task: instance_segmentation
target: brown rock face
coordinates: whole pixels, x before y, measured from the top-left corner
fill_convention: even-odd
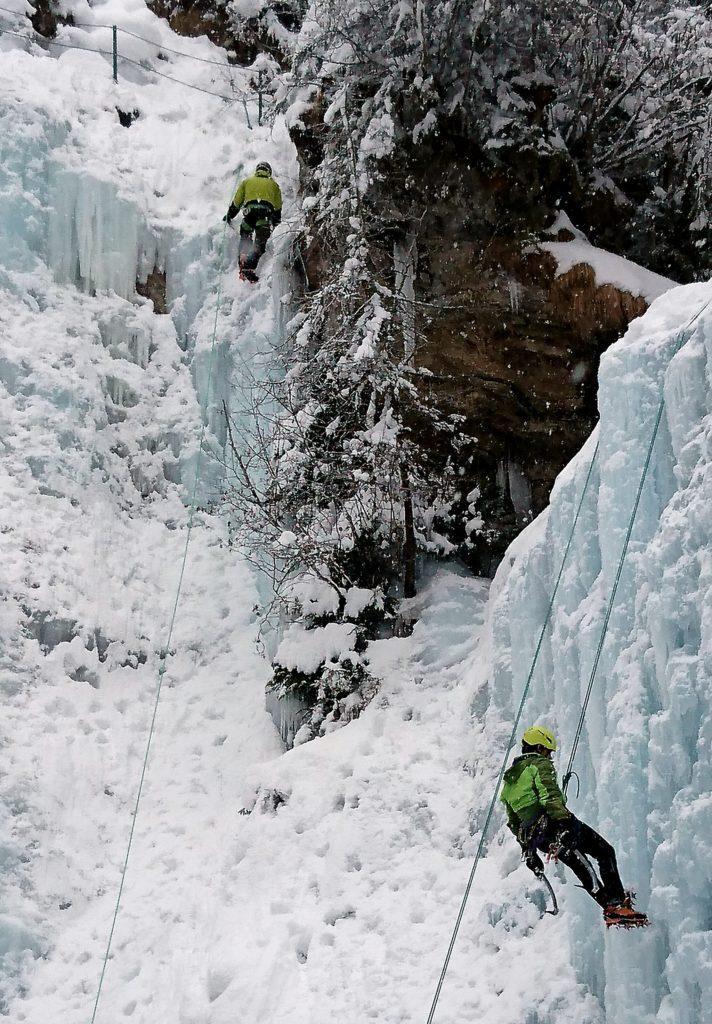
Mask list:
[[[609,285],[597,285],[592,267],[581,264],[557,278],[555,260],[547,253],[524,256],[520,242],[499,239],[493,251],[485,255],[476,240],[438,240],[426,236],[421,242],[415,296],[424,303],[420,326],[421,342],[417,361],[432,372],[431,386],[441,405],[464,417],[463,430],[474,438],[473,460],[462,483],[478,487],[483,495],[481,509],[491,535],[487,544],[475,544],[474,565],[480,571],[492,571],[506,541],[545,506],[555,477],[580,447],[595,424],[597,367],[601,354],[646,307],[645,301]]]
[[[522,259],[514,246],[510,252],[500,249],[500,265],[483,264],[476,243],[457,244],[447,253],[444,245],[439,253],[425,243],[424,256],[431,269],[418,274],[416,295],[428,303],[419,362],[435,373],[454,410],[464,414],[472,431],[488,453],[499,459],[514,458],[527,468],[526,474],[534,486],[543,481],[545,490],[535,505],[545,502],[552,479],[589,432],[595,419],[595,381],[599,355],[645,307],[645,301],[608,285],[598,286],[591,266],[579,265],[557,279],[554,259],[547,254]]]
[[[647,307],[646,301],[641,296],[634,296],[609,284],[597,285],[593,269],[586,264],[579,264],[552,282],[549,292],[549,300],[558,312],[585,333],[594,336],[598,331],[615,330],[621,333],[632,320],[644,313]]]
[[[372,261],[383,269],[392,264],[399,239],[415,240],[414,313],[417,365],[428,371],[422,382],[441,409],[462,417],[462,432],[473,439],[462,472],[462,497],[477,489],[476,512],[485,523],[481,533],[472,536],[467,557],[476,572],[492,573],[509,541],[546,506],[555,477],[581,446],[596,422],[597,369],[601,354],[647,306],[645,300],[608,285],[598,285],[592,268],[581,263],[560,277],[552,255],[535,247],[553,220],[559,200],[575,209],[582,199],[569,164],[558,157],[537,162],[530,154],[511,155],[507,167],[488,172],[482,155],[460,137],[441,134],[432,144],[400,149],[375,178],[367,200],[373,212]],[[292,135],[300,157],[303,190],[309,191],[329,140],[318,99]],[[320,231],[312,230],[303,256],[310,290],[318,287],[324,270],[339,254],[325,251]],[[422,437],[444,460],[450,456],[441,439]],[[563,231],[556,240],[569,241],[574,235]]]
[[[59,9],[59,4],[50,0],[35,0],[33,13],[29,17],[35,31],[47,38],[54,38],[57,33],[57,29],[60,24],[73,24],[73,15],[64,15]]]
[[[486,526],[468,555],[476,571],[492,572],[509,540],[546,506],[555,477],[583,443],[596,422],[597,368],[602,352],[623,333],[629,322],[647,309],[645,300],[608,285],[598,285],[592,267],[581,263],[557,278],[557,265],[550,253],[537,251],[536,241],[554,213],[545,197],[552,183],[534,179],[529,190],[500,178],[487,180],[464,162],[447,170],[431,194],[429,212],[420,222],[413,216],[415,205],[401,206],[400,218],[416,236],[417,262],[415,285],[417,331],[420,340],[416,361],[432,373],[427,385],[442,408],[464,417],[463,432],[473,438],[471,460],[464,466],[463,493],[477,486],[480,493],[477,510]],[[427,173],[433,179],[432,163]]]
[[[143,297],[152,300],[155,314],[165,314],[168,312],[166,290],[166,272],[155,268],[148,276],[145,282],[136,281],[136,292]]]

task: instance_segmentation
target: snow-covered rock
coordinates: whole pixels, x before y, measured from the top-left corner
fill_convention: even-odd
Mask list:
[[[276,659],[285,669],[308,674],[314,673],[320,665],[331,660],[336,660],[345,653],[353,650],[357,636],[356,626],[351,623],[340,623],[332,622],[323,626],[307,629],[298,621],[288,627],[278,647]]]
[[[553,240],[538,243],[535,249],[550,253],[556,261],[556,277],[564,276],[575,266],[582,264],[592,267],[597,286],[610,285],[635,297],[641,297],[650,303],[674,286],[674,282],[634,262],[591,244],[585,234],[574,226],[566,214],[562,210],[546,233],[556,237],[561,232],[574,236],[566,241]]]

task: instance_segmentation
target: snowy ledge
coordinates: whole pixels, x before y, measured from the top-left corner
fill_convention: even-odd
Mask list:
[[[560,211],[555,222],[545,233],[555,238],[562,232],[575,236],[570,240],[541,242],[526,251],[531,252],[549,252],[554,258],[557,265],[556,278],[562,277],[578,265],[584,264],[590,266],[594,273],[597,286],[611,285],[636,297],[642,297],[649,304],[661,295],[676,286],[676,282],[650,271],[636,263],[591,244],[583,233],[573,225],[565,212]]]

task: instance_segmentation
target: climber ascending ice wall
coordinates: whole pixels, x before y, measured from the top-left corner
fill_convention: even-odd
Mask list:
[[[219,453],[224,413],[244,373],[259,373],[290,312],[289,217],[275,235],[258,288],[240,285],[234,273],[236,239],[229,233],[219,306],[221,219],[238,175],[258,159],[270,159],[292,205],[297,162],[284,124],[249,130],[242,107],[198,91],[222,88],[222,70],[178,55],[223,60],[207,40],[178,38],[138,0],[64,3],[85,26],[61,27],[59,43],[107,49],[112,21],[155,42],[133,40],[130,55],[143,64],[114,84],[106,57],[36,43],[27,25],[25,0],[4,0],[23,39],[0,37],[0,1013],[18,1024],[89,1022],[109,935],[151,713],[160,651],[184,552],[187,498],[203,424],[211,451]],[[493,588],[486,638],[480,642],[488,584],[446,567],[421,590],[413,638],[391,637],[369,653],[381,690],[359,721],[285,754],[263,707],[269,665],[254,652],[256,584],[211,508],[219,483],[219,459],[206,464],[171,664],[98,1022],[234,1024],[235,1018],[279,1024],[414,1024],[425,1020],[511,723],[595,444],[594,437],[559,479],[550,508],[511,548]],[[665,294],[602,361],[600,451],[525,716],[550,722],[568,753],[662,387],[667,403],[576,765],[582,789],[570,791],[572,808],[616,843],[624,877],[654,921],[646,932],[605,934],[598,911],[582,892],[554,878],[563,913],[543,919],[536,889],[499,817],[463,921],[436,1024],[705,1024],[712,1004],[710,722],[712,536],[712,313],[704,311],[675,354],[680,329],[712,296],[701,284]],[[152,271],[165,272],[165,314],[135,290]],[[152,74],[155,67],[195,85],[184,89]],[[208,382],[208,351],[217,323],[215,371]],[[139,115],[125,128],[116,108]]]

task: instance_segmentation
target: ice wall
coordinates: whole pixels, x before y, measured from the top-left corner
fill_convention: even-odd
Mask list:
[[[157,676],[156,656],[165,640],[185,544],[186,509],[204,423],[206,447],[219,456],[238,352],[246,360],[271,334],[272,299],[268,284],[255,294],[232,273],[237,252],[232,234],[221,255],[222,222],[240,158],[284,163],[286,131],[265,129],[248,138],[241,110],[199,90],[213,88],[211,65],[187,60],[175,78],[196,83],[198,90],[147,81],[114,84],[106,60],[83,49],[43,48],[5,35],[0,44],[0,561],[0,1016],[15,1021],[73,1020],[89,1013],[97,979],[97,936],[105,938],[127,836],[128,806],[133,803]],[[223,482],[220,459],[205,456],[181,615],[176,622],[171,688],[182,680],[191,689],[195,722],[180,722],[186,740],[202,731],[203,715],[218,722],[204,770],[213,790],[231,713],[242,722],[245,751],[257,736],[266,754],[276,754],[280,745],[263,709],[266,668],[252,650],[251,609],[258,599],[250,572],[228,553],[224,524],[201,511],[214,506]],[[142,2],[125,5],[98,4],[95,17],[146,35],[158,22]],[[160,315],[135,289],[155,267],[165,272],[168,315]],[[106,43],[77,27],[60,30],[60,42],[83,47]],[[171,51],[214,47],[207,41],[177,40],[164,25]],[[240,701],[220,703],[238,677],[245,688]],[[128,130],[119,123],[118,108],[140,114]],[[95,15],[87,4],[70,4],[81,23]],[[211,339],[218,326],[211,386],[207,380]],[[155,58],[155,45],[136,57]],[[196,751],[178,758],[184,767]]]
[[[58,282],[72,284],[85,291],[107,290],[127,299],[133,297],[142,250],[140,244],[142,229],[139,212],[135,205],[117,194],[115,184],[51,162],[49,169],[48,261]]]
[[[560,734],[562,762],[568,755],[663,387],[665,409],[575,766],[581,778],[581,798],[569,800],[574,811],[608,836],[617,848],[624,883],[637,890],[641,906],[649,911],[654,925],[645,932],[603,934],[597,910],[583,895],[568,902],[573,954],[579,976],[604,1003],[608,1024],[697,1024],[712,1019],[712,770],[710,762],[712,739],[712,284],[679,287],[660,298],[603,357],[600,372],[600,450],[525,712],[526,722],[548,721]],[[489,676],[493,718],[510,719],[520,696],[596,443],[593,437],[557,480],[548,510],[513,544],[495,580],[489,618],[493,658]],[[680,329],[705,306],[679,350]]]
[[[159,258],[158,244],[136,203],[121,195],[117,186],[108,176],[101,178],[60,157],[71,133],[70,124],[54,118],[50,113],[5,96],[0,113],[0,238],[3,248],[4,269],[30,270],[38,257],[47,262],[58,282],[74,285],[84,292],[111,291],[124,298],[134,298],[137,275],[148,272]]]
[[[96,323],[102,343],[117,362],[117,372],[105,375],[107,415],[114,424],[126,419],[125,408],[136,406],[145,387],[141,372],[127,370],[127,360],[143,372],[165,340],[185,351],[203,419],[208,428],[207,441],[217,455],[224,440],[223,402],[231,403],[235,332],[229,330],[230,308],[217,345],[210,388],[207,379],[219,267],[218,232],[187,231],[162,225],[144,204],[108,176],[103,177],[77,160],[71,126],[57,121],[46,111],[18,105],[8,98],[0,113],[2,159],[0,163],[0,280],[16,294],[25,295],[29,278],[46,265],[57,283],[103,299]],[[197,436],[188,435],[180,445],[174,425],[164,437],[157,426],[145,442],[154,453],[166,447],[173,453],[163,466],[168,479],[179,484],[193,476],[197,454]],[[151,304],[136,295],[136,281],[144,279],[156,267],[166,272],[166,296],[171,316],[154,318]],[[213,506],[220,493],[222,474],[218,459],[206,459],[199,503]],[[147,466],[152,458],[134,459],[133,479],[142,496],[162,487],[161,476]]]
[[[21,271],[29,270],[33,266],[36,256],[43,248],[46,230],[47,179],[46,156],[49,147],[62,144],[67,134],[65,125],[51,123],[40,112],[29,109],[20,117],[19,106],[6,99],[0,108],[0,250],[3,255],[2,264],[5,269],[12,267]]]

